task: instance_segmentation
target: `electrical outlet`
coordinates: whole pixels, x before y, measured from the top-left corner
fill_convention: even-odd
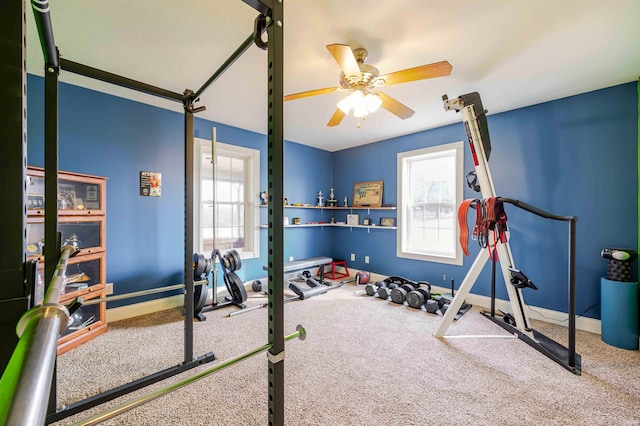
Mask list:
[[[364,261],[365,259],[365,264],[368,264],[369,262],[369,256],[365,256]]]
[[[112,295],[114,290],[113,289],[113,283],[107,283],[106,286],[106,295]]]
[[[351,253],[351,261],[355,261],[356,258],[354,253]]]
[[[289,259],[290,262],[294,261],[294,257],[292,256],[290,256]]]

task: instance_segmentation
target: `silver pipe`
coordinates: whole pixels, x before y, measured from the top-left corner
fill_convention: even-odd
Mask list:
[[[27,311],[20,320],[16,328],[17,333],[20,338],[0,382],[0,424],[11,426],[45,424],[56,357],[58,335],[66,329],[69,313],[65,307],[59,304],[60,293],[65,280],[68,259],[75,251],[71,246],[64,246],[62,252],[42,304]]]
[[[158,398],[218,371],[251,357],[259,353],[269,350],[273,345],[269,343],[222,362],[209,369],[194,375],[188,378],[159,390],[152,392],[130,401],[126,402],[74,424],[74,426],[88,426],[95,425],[131,410],[135,408]],[[285,337],[285,341],[293,339],[297,337],[303,340],[306,338],[306,331],[303,326],[298,325],[295,332]]]
[[[217,194],[216,190],[217,182],[217,174],[216,151],[215,151],[217,140],[217,132],[216,127],[212,127],[212,140],[211,144],[212,154],[212,174],[213,180],[212,191],[213,213],[213,245],[214,249],[218,247],[217,234],[218,219],[217,210],[217,200],[216,198]],[[212,282],[213,293],[212,294],[212,305],[216,306],[218,302],[217,287],[217,272],[218,272],[216,260],[214,256],[212,256],[213,267]]]
[[[174,290],[183,288],[186,286],[183,284],[176,284],[174,285],[151,289],[134,292],[118,295],[101,298],[92,299],[85,301],[83,301],[82,306],[88,306],[104,302],[108,302],[152,294]],[[194,284],[195,286],[200,285],[204,285],[209,284],[207,280],[195,281]]]

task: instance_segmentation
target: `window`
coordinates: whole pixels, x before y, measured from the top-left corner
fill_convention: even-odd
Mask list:
[[[458,242],[457,207],[462,201],[463,188],[461,175],[463,171],[463,142],[448,144],[401,153],[397,155],[398,185],[398,213],[397,256],[421,260],[462,265],[462,254]]]
[[[259,257],[259,218],[257,200],[259,181],[259,151],[252,149],[216,142],[216,154],[215,187],[212,160],[211,140],[196,139],[195,159],[194,210],[194,244],[198,252],[209,254],[215,247],[223,252],[233,249],[243,258]]]

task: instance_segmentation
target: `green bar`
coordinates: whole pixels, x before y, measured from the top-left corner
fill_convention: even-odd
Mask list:
[[[58,335],[66,326],[69,315],[67,310],[59,302],[60,292],[65,280],[67,263],[73,248],[65,245],[57,265],[52,279],[48,287],[42,304],[26,312],[18,323],[17,332],[20,338],[6,369],[0,380],[0,424],[9,426],[27,424],[44,424],[50,395],[55,366]]]
[[[207,376],[262,352],[269,350],[273,345],[267,342],[267,344],[222,362],[211,368],[160,390],[152,392],[130,401],[119,405],[74,424],[74,426],[82,426],[96,425],[102,422],[131,410],[139,406],[149,402]],[[295,332],[285,337],[286,341],[299,337],[303,341],[306,336],[306,330],[300,325],[298,325]]]

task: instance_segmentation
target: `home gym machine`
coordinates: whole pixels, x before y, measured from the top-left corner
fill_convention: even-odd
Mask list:
[[[224,302],[218,302],[216,297],[209,307],[205,307],[207,296],[208,285],[197,286],[194,290],[194,317],[200,321],[205,321],[206,319],[202,312],[219,309],[231,305],[236,306],[241,309],[246,309],[245,302],[248,296],[243,282],[235,272],[241,268],[242,264],[240,256],[236,250],[231,250],[223,255],[218,249],[214,249],[209,260],[202,254],[194,253],[194,281],[208,280],[212,267],[212,263],[217,259],[223,269],[223,279],[229,295],[225,297]],[[213,292],[217,294],[217,290],[214,279],[214,285]]]
[[[532,329],[525,307],[522,291],[525,288],[537,288],[520,270],[516,270],[508,240],[509,233],[506,224],[506,214],[503,223],[488,228],[484,247],[489,248],[480,250],[443,318],[435,334],[437,338],[452,337],[444,335],[452,322],[456,313],[469,293],[487,261],[491,258],[493,266],[492,275],[491,312],[481,314],[575,374],[581,375],[581,356],[575,352],[575,227],[577,216],[557,216],[520,201],[496,196],[488,164],[491,148],[485,111],[478,93],[474,92],[450,100],[447,96],[443,96],[445,111],[454,110],[461,113],[474,164],[477,181],[483,200],[466,200],[462,206],[476,203],[476,210],[488,204],[502,208],[502,203],[508,203],[544,218],[569,222],[568,285],[568,348]],[[512,313],[504,313],[502,319],[495,317],[495,262],[499,262],[507,291]],[[462,217],[459,209],[459,219],[466,221],[466,214]]]

